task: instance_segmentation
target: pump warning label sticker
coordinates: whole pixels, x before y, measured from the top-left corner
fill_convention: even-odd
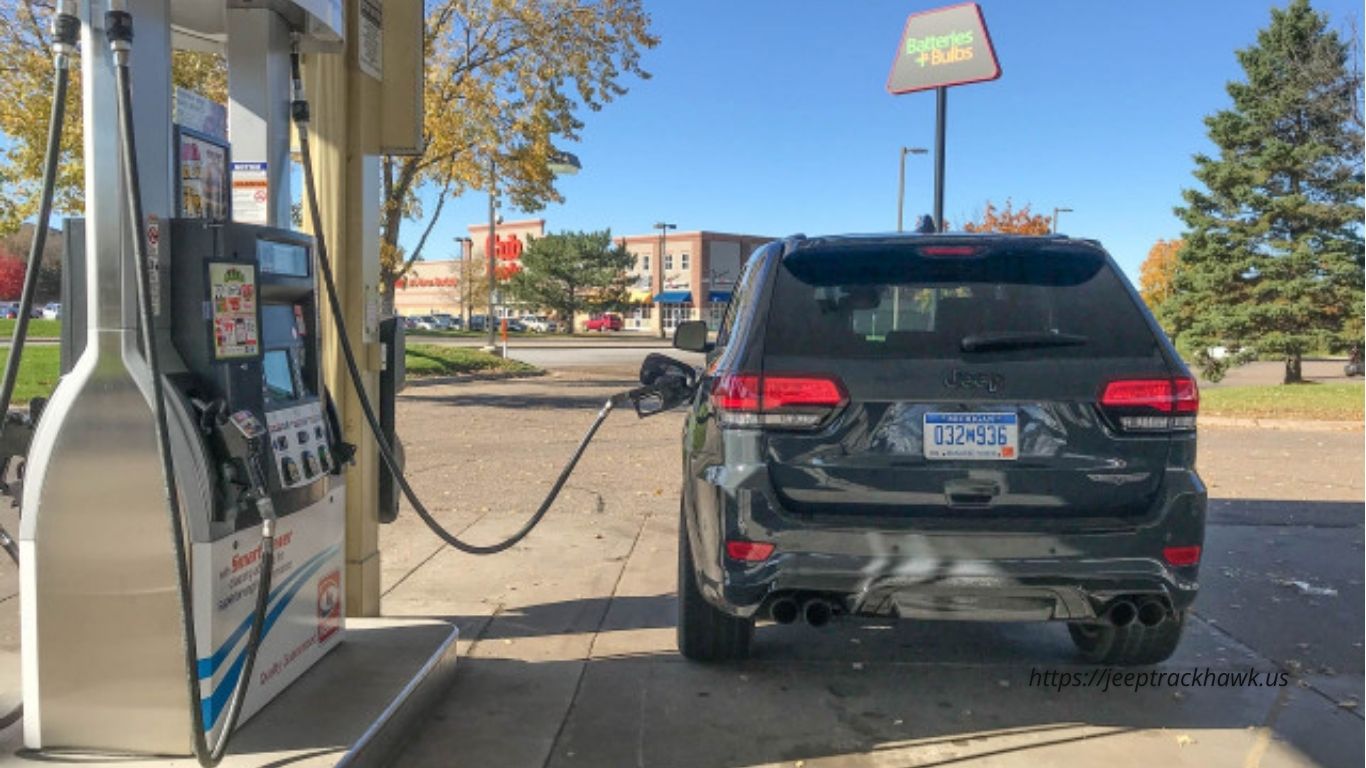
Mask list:
[[[215,359],[253,358],[259,355],[260,349],[257,314],[255,267],[251,265],[231,263],[209,263],[209,280],[212,297],[212,325]]]

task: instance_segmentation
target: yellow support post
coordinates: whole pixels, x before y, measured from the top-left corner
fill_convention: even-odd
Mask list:
[[[304,57],[304,79],[311,105],[311,141],[322,219],[344,317],[363,377],[367,396],[375,403],[382,357],[379,343],[380,153],[398,154],[421,152],[422,94],[422,3],[414,0],[353,0],[347,3],[347,39],[345,56],[321,55]],[[322,312],[324,379],[340,410],[344,440],[358,446],[354,465],[346,470],[346,613],[350,616],[380,615],[380,562],[378,524],[378,474],[382,466],[375,441],[370,433],[345,368],[330,312]],[[382,51],[382,62],[375,62],[375,51]]]

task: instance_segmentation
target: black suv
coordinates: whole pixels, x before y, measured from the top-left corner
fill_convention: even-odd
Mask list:
[[[702,322],[682,324],[674,346],[708,355],[685,424],[679,575],[678,643],[684,656],[698,660],[737,659],[747,655],[757,618],[822,626],[839,615],[998,621],[1064,621],[1085,659],[1104,664],[1152,664],[1173,654],[1194,598],[1205,525],[1206,489],[1195,472],[1197,392],[1195,381],[1131,286],[1098,242],[1060,237],[937,234],[793,238],[764,245],[748,259],[713,345]]]

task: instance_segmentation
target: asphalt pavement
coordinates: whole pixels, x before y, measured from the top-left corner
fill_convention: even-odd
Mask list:
[[[1204,685],[1056,689],[1033,673],[1092,670],[1079,664],[1061,626],[922,622],[842,622],[822,630],[761,625],[752,661],[711,667],[683,661],[674,649],[679,415],[667,414],[640,421],[633,414],[612,417],[547,521],[526,542],[498,557],[477,559],[440,547],[410,512],[381,532],[386,614],[448,617],[462,626],[462,665],[454,686],[400,759],[403,765],[595,766],[1172,765],[1208,766],[1362,765],[1363,455],[1361,433],[1308,433],[1251,429],[1202,429],[1200,468],[1213,494],[1200,599],[1178,654],[1158,671],[1211,671]],[[632,384],[631,370],[569,368],[539,379],[420,387],[403,396],[399,419],[419,492],[433,501],[440,519],[477,542],[512,531],[536,503],[606,393]],[[1257,673],[1257,686],[1217,680],[1219,673]]]

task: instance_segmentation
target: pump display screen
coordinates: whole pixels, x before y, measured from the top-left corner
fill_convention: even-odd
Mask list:
[[[267,396],[275,400],[294,400],[297,396],[293,376],[292,365],[288,350],[267,350],[263,357],[264,386]]]
[[[262,273],[296,277],[309,277],[309,250],[301,245],[261,239],[257,241],[257,259]]]

